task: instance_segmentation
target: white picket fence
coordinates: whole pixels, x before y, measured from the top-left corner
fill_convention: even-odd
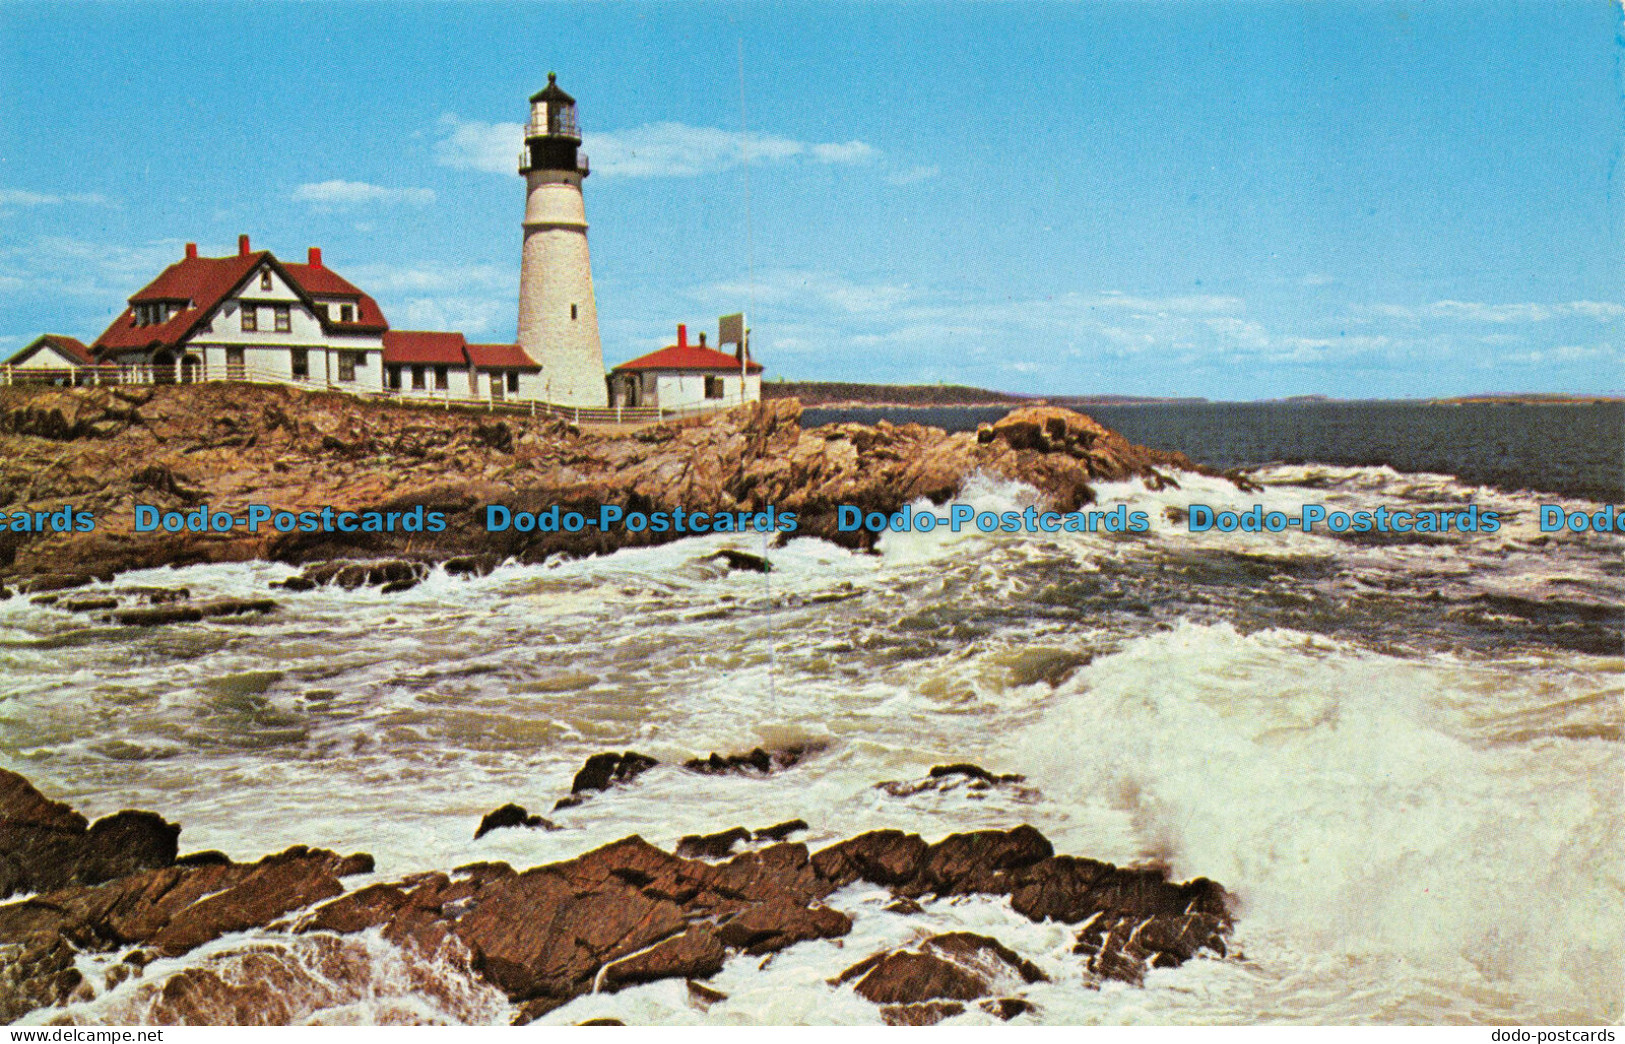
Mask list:
[[[224,381],[342,392],[371,400],[426,407],[536,416],[555,416],[576,424],[592,426],[645,425],[730,409],[745,404],[739,395],[682,407],[580,407],[508,396],[500,399],[453,396],[446,390],[363,390],[347,382],[310,379],[301,380],[247,366],[229,366],[226,373],[211,373],[203,365],[164,367],[145,365],[102,364],[90,366],[48,369],[0,365],[0,385],[38,385],[77,386],[173,384]]]

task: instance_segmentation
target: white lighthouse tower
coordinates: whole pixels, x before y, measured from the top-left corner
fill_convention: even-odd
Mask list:
[[[527,184],[518,323],[518,344],[541,365],[545,397],[553,403],[597,408],[607,406],[607,389],[591,275],[582,182],[588,173],[587,156],[577,154],[581,141],[574,99],[556,85],[556,74],[549,73],[547,88],[531,97],[531,112],[519,169]]]

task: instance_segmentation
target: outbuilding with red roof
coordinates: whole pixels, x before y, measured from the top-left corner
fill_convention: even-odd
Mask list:
[[[654,407],[674,409],[732,406],[761,400],[761,365],[748,357],[748,337],[743,335],[742,324],[734,324],[738,338],[733,355],[706,346],[706,333],[700,333],[698,345],[688,343],[686,323],[677,325],[677,343],[616,366],[609,376],[611,405],[622,407]],[[730,326],[726,318],[721,325],[726,332]]]

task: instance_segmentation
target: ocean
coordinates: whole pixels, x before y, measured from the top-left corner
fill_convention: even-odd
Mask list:
[[[482,578],[434,575],[411,591],[275,591],[282,610],[262,618],[139,630],[102,626],[20,597],[0,603],[0,762],[94,818],[127,807],[151,808],[182,824],[181,850],[217,849],[244,860],[300,843],[375,854],[379,880],[486,859],[537,866],[633,833],[669,849],[681,835],[805,818],[812,847],[888,826],[926,836],[1031,822],[1065,852],[1218,879],[1237,897],[1232,957],[1151,972],[1143,986],[1085,987],[1067,926],[1028,923],[994,897],[926,901],[923,915],[889,913],[881,890],[854,885],[830,900],[857,918],[852,936],[800,944],[765,962],[737,957],[711,983],[728,998],[700,1012],[680,979],[579,998],[542,1021],[614,1017],[630,1023],[879,1023],[877,1007],[826,981],[867,954],[936,929],[967,928],[998,937],[1051,974],[1026,992],[1039,1023],[1594,1023],[1619,1020],[1625,971],[1624,537],[1538,530],[1539,504],[1591,511],[1620,502],[1621,409],[1615,407],[1101,407],[1093,415],[1128,436],[1221,467],[1255,465],[1259,494],[1194,474],[1156,493],[1135,482],[1100,485],[1099,502],[1149,512],[1150,533],[885,533],[873,555],[806,538],[769,548],[758,535],[698,538],[591,559],[505,566]],[[514,1010],[497,992],[465,977],[427,990],[400,951],[369,937],[376,972],[365,992],[306,1010],[306,1022],[507,1022]],[[1223,508],[1495,510],[1504,524],[1493,534],[1188,533],[1178,513],[1193,501]],[[142,1021],[164,976],[189,965],[229,962],[234,946],[310,944],[259,935],[229,937],[72,1007],[86,1021]],[[123,574],[113,585],[183,585],[200,595],[262,595],[291,568],[262,562]],[[665,763],[627,786],[550,813],[588,754],[638,749]],[[1027,777],[1024,786],[896,796],[875,786],[962,760]],[[676,766],[689,757],[805,743],[816,753],[772,776],[698,776]],[[502,830],[471,840],[481,815],[511,800],[553,818],[562,830]],[[1033,490],[983,476],[961,498],[989,511],[1034,504]],[[767,554],[772,573],[731,572],[706,556],[724,545]],[[956,1022],[992,1021],[974,1006]]]

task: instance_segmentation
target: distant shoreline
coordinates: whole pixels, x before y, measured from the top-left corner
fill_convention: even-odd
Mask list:
[[[1318,395],[1248,400],[1214,400],[1202,397],[1023,395],[957,385],[890,385],[841,382],[786,382],[764,382],[763,395],[766,399],[797,398],[808,409],[905,409],[910,410],[1042,406],[1056,406],[1075,410],[1093,407],[1259,405],[1301,406],[1384,403],[1451,406],[1466,405],[1593,405],[1625,402],[1625,393],[1572,394],[1568,393],[1482,393],[1459,396],[1403,398],[1340,398]]]

